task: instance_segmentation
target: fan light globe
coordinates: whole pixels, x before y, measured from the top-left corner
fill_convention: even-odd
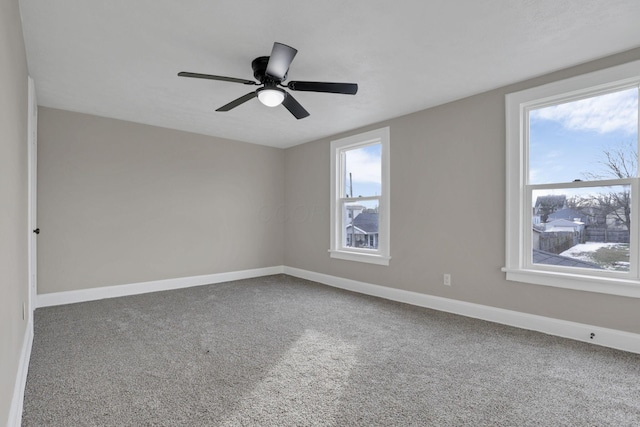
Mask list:
[[[261,103],[269,107],[274,107],[280,105],[284,101],[285,95],[284,91],[277,89],[262,88],[264,89],[258,91],[258,98]]]

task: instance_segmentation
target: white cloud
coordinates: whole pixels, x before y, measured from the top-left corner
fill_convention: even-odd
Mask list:
[[[628,134],[635,134],[638,130],[638,88],[631,89],[548,107],[532,111],[530,118],[535,119],[556,121],[569,130],[588,130],[603,133],[622,131]]]
[[[529,182],[534,183],[539,183],[539,181],[544,175],[544,171],[538,168],[530,168],[529,171]]]
[[[347,154],[347,179],[351,172],[354,183],[368,183],[381,184],[381,169],[380,156],[379,152],[373,153],[365,148],[348,151]]]
[[[546,153],[546,157],[549,159],[561,158],[564,154],[565,153],[561,150],[550,150],[550,151]]]

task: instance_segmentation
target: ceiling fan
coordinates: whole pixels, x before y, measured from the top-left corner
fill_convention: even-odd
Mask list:
[[[275,42],[270,56],[264,56],[256,58],[252,62],[253,75],[259,83],[252,80],[221,76],[180,71],[177,76],[215,80],[252,85],[262,85],[257,90],[250,92],[219,108],[215,111],[223,112],[228,111],[256,97],[265,105],[272,107],[282,104],[294,116],[299,120],[310,115],[295,98],[281,87],[285,87],[292,91],[306,91],[356,95],[359,86],[354,83],[337,83],[327,82],[293,81],[283,84],[286,79],[289,67],[297,52],[296,49],[281,43]]]

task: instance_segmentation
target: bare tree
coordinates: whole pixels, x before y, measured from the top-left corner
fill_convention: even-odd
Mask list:
[[[631,197],[630,190],[623,190],[621,191],[615,191],[579,198],[574,197],[571,203],[583,209],[589,207],[598,211],[602,218],[609,216],[613,216],[630,231],[631,221]],[[613,178],[620,179],[635,177],[637,173],[638,156],[636,150],[630,145],[622,145],[616,149],[603,151],[604,156],[604,160],[599,162],[602,167],[601,172],[590,172],[584,174],[587,179],[592,180],[600,180]]]
[[[555,205],[552,204],[547,202],[542,202],[539,206],[539,211],[541,222],[546,223],[548,220],[549,215],[553,213],[557,210]]]
[[[598,162],[602,167],[602,171],[598,173],[589,172],[584,174],[587,178],[597,180],[601,179],[616,178],[620,179],[634,177],[637,175],[638,155],[636,149],[630,144],[622,145],[613,150],[602,150],[606,160]]]

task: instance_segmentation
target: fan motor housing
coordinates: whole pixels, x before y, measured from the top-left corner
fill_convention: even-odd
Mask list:
[[[261,83],[265,83],[266,79],[277,81],[281,81],[286,79],[286,74],[282,80],[275,79],[271,77],[266,78],[266,70],[270,57],[268,56],[263,56],[257,58],[252,61],[251,65],[253,70],[253,74],[256,80],[257,80]]]

